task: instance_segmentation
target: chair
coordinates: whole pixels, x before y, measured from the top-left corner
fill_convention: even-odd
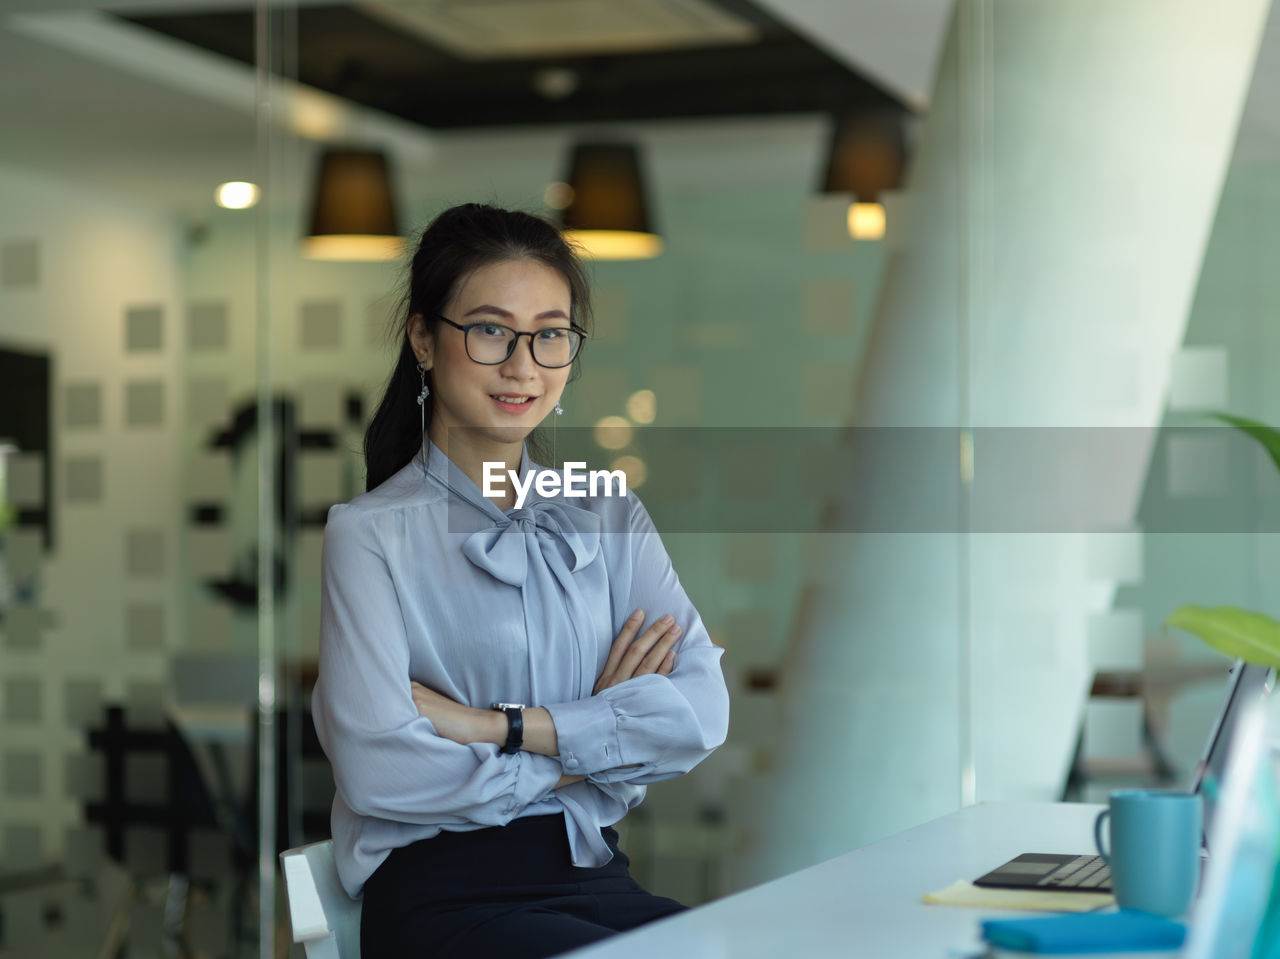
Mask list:
[[[170,720],[153,720],[131,725],[124,706],[107,705],[101,727],[87,729],[89,750],[101,754],[104,773],[102,797],[85,803],[85,821],[101,827],[108,856],[129,872],[129,889],[117,908],[100,955],[113,955],[124,945],[134,908],[160,871],[166,874],[160,937],[165,955],[188,956],[195,954],[187,936],[186,919],[192,876],[192,838],[195,831],[222,833],[237,873],[243,874],[251,863],[252,848],[245,845],[248,830],[236,817],[235,802],[222,802],[213,794],[181,729]],[[144,802],[132,799],[126,778],[138,779],[130,759],[155,758],[163,769],[163,795]],[[128,835],[158,833],[162,836],[163,864],[138,862],[128,855]],[[239,927],[233,918],[233,939]]]
[[[334,859],[332,839],[287,850],[279,854],[289,907],[293,941],[303,945],[308,959],[358,959],[359,953],[361,903],[350,898],[340,883]]]

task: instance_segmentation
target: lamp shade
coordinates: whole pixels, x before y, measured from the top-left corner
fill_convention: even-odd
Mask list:
[[[573,197],[564,211],[563,224],[567,237],[594,259],[640,259],[654,257],[662,252],[663,245],[650,216],[638,148],[632,144],[614,143],[577,144],[573,149],[567,181]]]
[[[844,116],[835,121],[822,192],[846,192],[854,194],[858,201],[867,203],[876,202],[881,192],[899,189],[902,185],[906,163],[906,146],[903,125],[899,117],[890,113],[876,113],[867,115],[857,114]]]
[[[380,151],[364,149],[330,148],[322,152],[318,162],[308,229],[303,248],[304,256],[315,259],[336,260],[384,260],[399,258],[403,249],[403,239],[399,231],[387,157]]]
[[[877,240],[884,237],[886,224],[885,210],[879,201],[882,192],[898,189],[902,184],[906,163],[906,146],[902,120],[895,113],[846,114],[834,123],[827,167],[822,188],[825,193],[851,193],[855,199],[848,209],[847,225],[850,235],[857,239]]]

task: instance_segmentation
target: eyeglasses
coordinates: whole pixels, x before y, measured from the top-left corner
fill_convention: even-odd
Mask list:
[[[441,321],[464,332],[466,353],[471,360],[482,365],[497,365],[506,361],[514,352],[521,337],[529,336],[533,360],[544,368],[562,368],[572,363],[583,343],[586,332],[576,327],[555,327],[529,332],[518,332],[504,325],[491,322],[460,325],[437,313]]]

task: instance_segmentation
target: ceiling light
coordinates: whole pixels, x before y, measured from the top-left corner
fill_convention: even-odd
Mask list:
[[[563,212],[563,223],[567,238],[578,246],[586,256],[596,259],[622,260],[651,258],[660,254],[663,248],[662,239],[652,227],[637,146],[613,142],[575,145],[571,155],[568,183],[572,191],[571,201]]]
[[[215,198],[218,205],[223,208],[235,210],[247,209],[253,207],[259,201],[260,191],[256,184],[243,181],[231,181],[220,184],[215,191]]]
[[[298,135],[304,138],[317,141],[330,141],[339,137],[343,122],[343,108],[338,97],[298,84],[290,93],[285,104],[285,110],[289,128]]]
[[[869,114],[848,114],[834,122],[827,167],[822,189],[825,193],[851,193],[855,197],[848,214],[849,233],[856,239],[881,239],[885,230],[885,211],[879,200],[881,192],[899,190],[904,179],[906,163],[906,148],[903,118],[897,113],[878,112]]]
[[[884,207],[878,203],[855,202],[850,204],[847,215],[847,224],[849,233],[854,239],[875,240],[883,238],[886,226],[886,216]]]
[[[577,90],[581,81],[580,75],[574,69],[559,67],[550,67],[536,71],[533,77],[533,87],[538,94],[547,99],[558,100],[566,98]]]
[[[399,258],[403,251],[403,238],[399,232],[387,157],[382,151],[350,148],[330,148],[322,152],[318,164],[309,227],[303,246],[303,256],[313,259],[359,261],[390,260]]]

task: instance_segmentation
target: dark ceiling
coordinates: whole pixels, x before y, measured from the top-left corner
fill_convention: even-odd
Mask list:
[[[748,44],[689,47],[654,52],[479,60],[464,58],[347,5],[301,7],[296,14],[296,68],[287,71],[303,83],[432,129],[824,112],[839,113],[908,113],[899,101],[746,0],[712,0],[717,6],[756,27],[757,40]],[[245,63],[254,63],[254,17],[247,0],[245,11],[124,17],[134,23]],[[556,98],[538,93],[537,80],[549,68],[568,70],[577,82],[572,92]]]

